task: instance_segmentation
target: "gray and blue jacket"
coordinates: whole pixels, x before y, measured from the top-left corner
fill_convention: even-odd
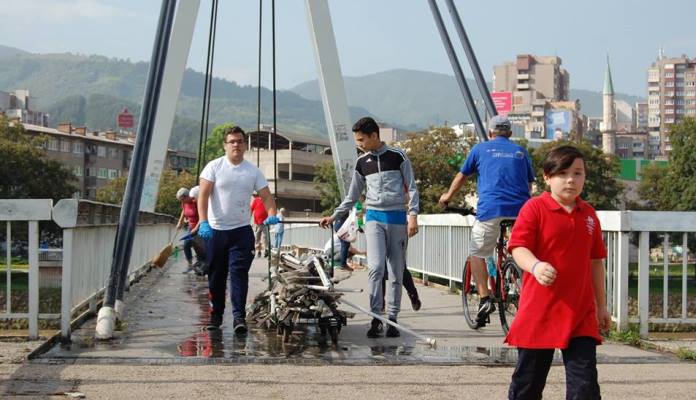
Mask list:
[[[366,188],[366,199],[364,203],[367,210],[386,211],[408,211],[408,215],[417,215],[419,210],[419,195],[410,161],[402,150],[389,147],[384,144],[378,149],[361,155],[357,160],[350,187],[345,199],[335,210],[332,216],[335,219],[339,219],[349,212]],[[408,198],[408,209],[406,206]]]

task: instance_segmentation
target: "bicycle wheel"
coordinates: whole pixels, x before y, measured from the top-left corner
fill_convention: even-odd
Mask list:
[[[502,328],[507,335],[509,328],[513,321],[518,310],[519,300],[522,288],[522,271],[510,257],[504,261],[501,271],[502,277],[502,284],[501,293],[499,293],[499,314]]]
[[[480,300],[472,274],[470,260],[467,258],[462,276],[462,289],[461,293],[464,316],[467,324],[471,329],[478,329],[477,318],[478,307]]]

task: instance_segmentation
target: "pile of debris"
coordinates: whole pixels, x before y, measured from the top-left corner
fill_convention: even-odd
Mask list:
[[[340,279],[330,278],[325,269],[325,261],[319,256],[309,253],[300,258],[288,252],[280,252],[273,260],[269,275],[270,282],[269,289],[257,295],[254,301],[247,309],[247,320],[261,328],[274,329],[283,337],[283,342],[288,342],[295,327],[302,324],[314,325],[318,328],[323,338],[329,335],[335,346],[342,327],[346,325],[348,318],[352,318],[356,314],[338,309],[337,304],[343,293],[334,288],[335,284],[351,275]]]

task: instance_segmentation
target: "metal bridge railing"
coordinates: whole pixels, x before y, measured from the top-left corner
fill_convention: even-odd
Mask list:
[[[601,211],[597,211],[607,244],[606,277],[607,305],[620,330],[626,329],[629,323],[637,323],[642,336],[647,335],[650,324],[696,324],[696,259],[689,251],[689,245],[696,247],[693,236],[696,231],[696,212]],[[463,267],[468,256],[468,245],[474,219],[456,214],[434,214],[418,216],[420,233],[408,241],[407,265],[410,270],[421,274],[425,283],[429,277],[436,277],[447,281],[451,288],[461,281]],[[326,231],[316,226],[291,226],[285,230],[286,243],[318,248],[323,248],[326,241]],[[661,245],[650,247],[650,237],[659,237]],[[356,247],[365,249],[364,235],[360,235]],[[660,309],[650,306],[651,297],[654,303],[659,299]],[[676,314],[673,306],[675,302],[680,305]],[[675,268],[680,270],[678,275],[674,273]],[[675,249],[679,250],[675,258]]]

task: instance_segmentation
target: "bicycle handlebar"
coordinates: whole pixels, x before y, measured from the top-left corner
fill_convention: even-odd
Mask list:
[[[448,205],[445,206],[445,211],[453,212],[459,214],[463,216],[472,215],[472,216],[476,216],[476,212],[473,208],[469,207],[452,207]]]

